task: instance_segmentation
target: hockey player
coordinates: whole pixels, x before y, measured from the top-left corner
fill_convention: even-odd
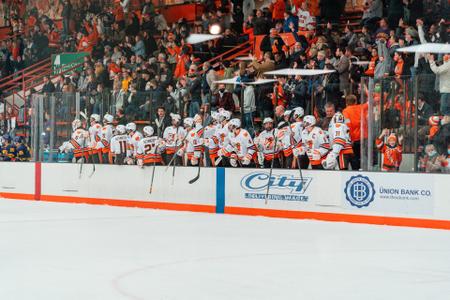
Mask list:
[[[100,116],[97,114],[92,114],[90,117],[90,121],[89,134],[90,138],[89,151],[90,160],[95,163],[99,163],[100,161],[101,153],[100,151],[100,156],[97,147],[97,142],[98,144],[101,140],[101,132],[102,126],[100,123]]]
[[[100,137],[100,142],[97,143],[96,148],[100,155],[101,152],[101,158],[100,163],[106,164],[109,163],[113,163],[109,161],[110,142],[113,135],[113,121],[114,117],[113,116],[109,114],[105,114],[103,120],[103,127],[101,128]]]
[[[3,134],[3,142],[2,151],[3,161],[13,161],[15,160],[16,152],[16,147],[11,142],[11,137],[9,134],[5,134],[4,136]]]
[[[275,138],[278,133],[278,129],[274,129],[274,122],[272,118],[265,118],[263,121],[264,130],[255,139],[255,144],[258,149],[258,158],[259,164],[265,168],[271,168],[273,159],[273,168],[280,168],[281,166],[279,158],[279,145],[275,145]]]
[[[130,156],[127,162],[127,164],[134,164],[134,160],[136,159],[137,153],[137,146],[139,142],[143,137],[143,136],[138,130],[137,132],[137,127],[135,123],[131,122],[126,125],[126,128],[129,139],[130,152]]]
[[[72,150],[74,155],[73,161],[83,163],[88,159],[89,151],[88,144],[89,146],[89,132],[82,128],[82,123],[80,119],[76,119],[72,122],[72,126],[73,132],[71,138],[68,142],[63,143],[63,144],[60,148],[60,152],[67,152]]]
[[[165,149],[165,153],[163,153],[163,161],[167,166],[177,151],[181,148],[187,133],[185,129],[180,125],[181,121],[181,115],[170,113],[171,121],[171,126],[167,127],[164,131],[163,136],[165,143],[166,148]],[[176,165],[182,165],[182,159],[177,155],[173,162]]]
[[[162,165],[163,163],[161,153],[163,153],[165,149],[165,142],[157,136],[154,136],[154,129],[150,126],[144,126],[143,131],[144,136],[139,142],[137,148],[137,164],[141,167],[155,164],[156,165]]]
[[[330,152],[327,156],[327,158],[321,163],[325,169],[335,169],[336,165],[336,162],[338,162],[338,166],[340,170],[348,169],[349,160],[353,154],[353,150],[348,127],[345,123],[345,118],[341,112],[336,112],[332,118],[329,126],[328,133],[331,148]]]
[[[294,121],[291,125],[291,129],[293,137],[293,154],[295,161],[295,166],[298,166],[298,163],[300,163],[300,168],[304,169],[308,168],[309,162],[308,156],[304,153],[301,153],[302,145],[303,119],[304,113],[304,109],[301,107],[296,107],[293,111],[293,117]]]
[[[127,164],[128,159],[130,155],[129,137],[126,132],[126,127],[123,125],[118,125],[114,131],[114,136],[111,138],[110,143],[109,160],[112,164],[121,165]]]
[[[327,137],[325,133],[321,128],[316,126],[316,119],[313,115],[308,115],[303,118],[303,123],[304,129],[302,133],[302,149],[300,150],[300,154],[306,153],[309,159],[312,169],[323,169],[322,162],[326,157],[329,151],[330,147]]]
[[[291,168],[293,160],[293,146],[295,143],[293,140],[293,134],[290,125],[290,120],[292,113],[291,109],[284,112],[283,118],[284,120],[278,124],[278,140],[281,144],[282,152],[280,153],[282,160],[282,168]]]
[[[31,157],[29,149],[23,142],[23,140],[20,136],[16,136],[14,139],[14,141],[16,149],[16,154],[15,161],[24,162],[29,161]]]
[[[219,155],[229,157],[230,165],[234,167],[238,167],[238,164],[243,167],[250,167],[255,166],[254,161],[256,158],[256,147],[250,135],[247,130],[241,128],[241,121],[238,119],[233,119],[228,122],[228,127],[231,132],[229,136],[229,143],[223,148],[219,151]]]
[[[216,136],[216,131],[217,131],[220,119],[220,114],[217,112],[212,112],[211,115],[210,124],[207,125],[204,130],[203,142],[204,146],[204,151],[207,151],[209,155],[205,158],[207,162],[207,166],[216,166],[216,160],[218,156],[219,146],[218,139]]]
[[[397,139],[396,135],[393,133],[389,135],[389,129],[384,129],[380,135],[376,140],[376,145],[378,149],[383,155],[383,162],[382,169],[383,171],[394,172],[399,171],[399,168],[402,161],[402,145],[403,137],[401,136]],[[387,136],[387,144],[385,144],[384,140]]]
[[[188,118],[184,119],[184,126],[187,132],[187,135],[183,147],[178,150],[177,155],[183,157],[186,153],[187,161],[187,166],[197,166],[200,162],[202,155],[203,146],[203,142],[201,138],[203,129],[201,125],[201,117],[197,115],[193,118]],[[200,123],[198,122],[200,118]]]

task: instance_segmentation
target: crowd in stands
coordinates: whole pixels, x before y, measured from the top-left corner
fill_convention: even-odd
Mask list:
[[[351,24],[339,25],[346,1],[291,1],[273,0],[269,6],[257,10],[255,1],[222,1],[218,8],[215,1],[204,1],[205,12],[195,22],[179,21],[169,25],[151,1],[119,1],[111,8],[101,1],[88,1],[88,5],[76,7],[66,0],[62,4],[63,29],[58,30],[50,18],[33,14],[35,22],[27,37],[3,42],[0,48],[2,59],[2,75],[10,74],[35,60],[48,55],[52,39],[59,42],[63,51],[89,52],[82,69],[68,76],[61,76],[56,84],[48,78],[40,93],[67,93],[80,92],[82,96],[82,108],[89,114],[112,114],[120,125],[139,120],[148,120],[156,128],[158,108],[163,108],[167,116],[173,113],[189,118],[223,109],[242,119],[242,127],[255,137],[263,127],[254,121],[271,117],[276,125],[285,118],[285,112],[300,107],[316,118],[319,126],[326,131],[335,112],[342,111],[348,122],[355,160],[359,160],[361,132],[361,112],[367,107],[357,101],[369,91],[361,83],[361,77],[374,78],[374,87],[371,91],[383,117],[378,129],[380,150],[386,156],[387,138],[395,136],[398,147],[399,137],[410,134],[401,128],[413,124],[419,128],[420,148],[412,151],[419,156],[420,169],[424,171],[437,171],[435,166],[448,161],[450,100],[450,55],[418,55],[395,52],[400,47],[428,42],[448,43],[448,1],[387,0],[366,0],[359,31]],[[254,87],[250,85],[218,85],[213,82],[219,79],[238,77],[243,82],[262,77],[265,72],[282,68],[321,69],[337,71],[326,75],[307,77],[278,77],[276,83]],[[247,40],[253,42],[255,35],[265,35],[258,49],[261,57],[253,56],[251,61],[221,61],[211,64],[208,60]],[[219,24],[224,38],[192,45],[185,42],[190,33],[208,33],[212,24]],[[285,43],[280,34],[290,34],[295,42],[291,45]],[[415,84],[418,89],[417,100],[411,88]],[[351,169],[359,169],[359,163],[355,162]],[[398,171],[400,161],[393,164]],[[417,114],[417,125],[412,121]]]

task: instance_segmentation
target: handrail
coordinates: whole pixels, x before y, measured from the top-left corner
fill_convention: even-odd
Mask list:
[[[28,71],[38,67],[39,66],[43,65],[44,63],[47,64],[51,63],[51,61],[50,57],[45,59],[44,59],[36,63],[21,70],[17,72],[7,76],[0,79],[0,89],[6,84],[11,82],[18,81],[20,76]]]
[[[239,48],[241,48],[247,45],[247,44],[250,45],[250,41],[247,41],[243,43],[236,46],[231,49],[226,51],[227,52],[222,53],[207,61],[206,62],[210,63],[216,60],[219,60],[223,58],[223,56],[224,56],[235,51]]]
[[[200,65],[199,67],[200,69],[203,65],[203,64],[207,62],[211,64],[211,66],[215,67],[218,65],[218,61],[227,60],[231,60],[234,58],[244,54],[251,51],[252,47],[250,41],[247,41],[243,43],[238,45],[227,51],[217,56],[216,56]],[[202,70],[198,73],[203,75],[204,71],[201,69]],[[229,55],[229,57],[223,58],[227,55]]]

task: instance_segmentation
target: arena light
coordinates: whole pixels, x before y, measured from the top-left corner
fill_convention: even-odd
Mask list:
[[[222,35],[203,34],[191,34],[187,37],[186,42],[189,44],[196,44],[206,42],[210,40],[212,40],[217,39],[222,37]]]
[[[215,35],[220,34],[222,30],[221,26],[217,23],[212,24],[209,28],[209,33]]]

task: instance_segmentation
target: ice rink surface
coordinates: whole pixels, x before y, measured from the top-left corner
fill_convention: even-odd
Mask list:
[[[369,300],[376,299],[425,299],[429,300],[450,299],[450,231],[338,223],[236,216],[97,206],[22,201],[0,200],[0,300],[60,300],[171,299],[194,300],[235,299]]]

